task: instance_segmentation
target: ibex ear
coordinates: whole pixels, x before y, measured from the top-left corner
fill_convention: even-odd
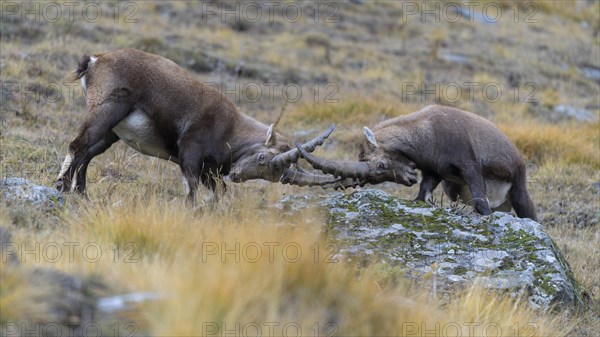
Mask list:
[[[364,134],[366,138],[370,143],[376,147],[380,147],[379,146],[372,131],[369,128],[365,127],[364,127]]]
[[[276,138],[275,125],[273,124],[271,124],[267,132],[265,144],[265,146],[271,146],[276,144]]]

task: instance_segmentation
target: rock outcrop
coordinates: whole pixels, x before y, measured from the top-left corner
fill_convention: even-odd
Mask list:
[[[526,296],[531,306],[545,310],[555,306],[575,306],[582,303],[583,294],[562,254],[540,224],[532,220],[518,218],[506,213],[497,212],[489,216],[465,214],[449,209],[434,208],[422,203],[416,203],[400,199],[378,190],[360,190],[347,195],[340,193],[322,196],[292,196],[284,198],[279,206],[288,214],[294,214],[304,208],[318,208],[326,212],[328,220],[324,227],[328,238],[339,246],[339,256],[363,263],[383,262],[401,270],[402,274],[424,286],[435,287],[440,297],[453,291],[476,283],[484,287],[508,293],[513,296]]]

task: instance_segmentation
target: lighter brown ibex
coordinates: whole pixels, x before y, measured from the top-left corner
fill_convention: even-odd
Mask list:
[[[511,205],[519,217],[536,220],[536,211],[527,189],[525,162],[515,145],[491,122],[474,114],[452,107],[433,105],[411,114],[385,121],[375,126],[372,131],[365,127],[365,139],[360,145],[359,162],[338,161],[321,159],[304,150],[297,144],[302,156],[315,168],[338,177],[355,179],[347,187],[387,181],[399,182],[409,186],[417,182],[415,168],[420,170],[423,176],[416,200],[431,201],[433,191],[441,181],[445,193],[454,201],[459,198],[472,204],[478,212],[485,215],[490,214],[492,210],[510,211]]]
[[[123,49],[108,53],[84,57],[74,75],[81,80],[88,108],[88,114],[76,138],[69,144],[69,152],[61,168],[56,184],[58,190],[85,193],[87,167],[92,158],[102,153],[120,139],[143,154],[169,160],[178,164],[182,172],[185,193],[191,201],[200,182],[212,190],[224,190],[223,175],[229,174],[233,181],[239,182],[251,179],[263,179],[301,185],[326,185],[336,182],[325,177],[290,169],[290,164],[298,160],[299,154],[297,149],[291,149],[287,140],[276,132],[273,125],[269,127],[238,111],[232,102],[217,90],[200,82],[173,62],[160,56],[133,49]],[[307,151],[312,151],[324,141],[333,130],[333,126],[322,134],[304,145]]]

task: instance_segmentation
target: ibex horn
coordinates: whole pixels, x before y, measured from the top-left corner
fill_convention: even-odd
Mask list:
[[[293,149],[286,152],[280,154],[274,157],[271,162],[271,165],[275,167],[284,167],[290,164],[295,162],[299,159],[300,155],[297,149]],[[302,146],[306,151],[310,152],[315,151],[316,147],[322,145],[327,137],[333,132],[336,126],[333,123],[327,130],[315,138],[304,144]]]
[[[348,178],[354,178],[365,179],[369,176],[370,168],[367,162],[356,162],[336,160],[326,160],[310,154],[303,146],[296,142],[295,144],[297,149],[303,158],[308,162],[316,169],[320,170],[324,173],[333,175],[337,177]]]

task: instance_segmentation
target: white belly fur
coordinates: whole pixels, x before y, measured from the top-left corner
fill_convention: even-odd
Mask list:
[[[488,180],[485,181],[486,187],[486,196],[487,196],[490,208],[496,208],[502,205],[507,198],[508,191],[509,191],[512,185],[511,183],[499,181]]]
[[[116,126],[112,130],[127,144],[141,153],[146,155],[158,157],[164,159],[171,159],[171,156],[167,150],[163,140],[153,123],[145,113],[141,110],[135,110]]]
[[[485,180],[486,190],[486,195],[490,208],[494,209],[499,207],[507,200],[508,196],[508,192],[512,185],[510,182],[497,181],[493,180]],[[462,187],[460,194],[460,198],[465,202],[472,205],[472,196],[469,187],[465,183]]]

